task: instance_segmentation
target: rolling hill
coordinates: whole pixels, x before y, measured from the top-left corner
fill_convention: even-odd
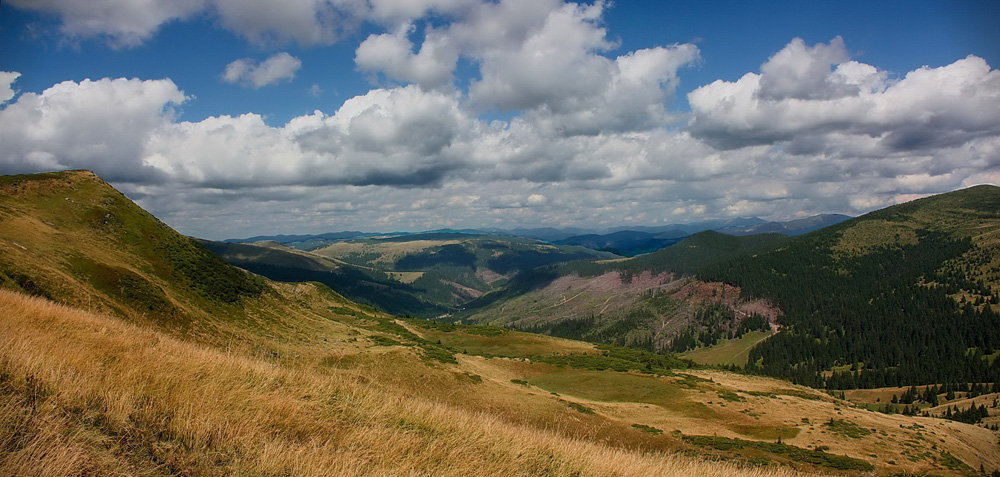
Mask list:
[[[317,283],[277,283],[230,266],[190,239],[177,234],[88,171],[0,177],[0,473],[11,475],[217,475],[369,475],[373,474],[494,475],[647,475],[765,476],[924,473],[962,475],[981,466],[991,470],[1000,466],[995,433],[981,427],[928,417],[888,416],[786,381],[697,368],[670,356],[501,329],[397,318],[352,302]]]

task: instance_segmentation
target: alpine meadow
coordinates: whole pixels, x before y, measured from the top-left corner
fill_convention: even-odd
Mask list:
[[[981,0],[890,2],[612,2],[604,0],[9,0],[0,11],[0,476],[366,476],[813,476],[1000,477],[1000,70],[1000,3]]]

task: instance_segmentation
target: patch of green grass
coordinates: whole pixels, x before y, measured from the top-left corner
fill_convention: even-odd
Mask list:
[[[665,375],[674,375],[673,370],[679,368],[688,368],[691,363],[678,359],[674,356],[653,353],[646,351],[610,345],[599,344],[594,346],[600,350],[602,354],[578,354],[529,356],[533,361],[542,362],[559,366],[599,371],[610,370],[622,372],[635,371]]]
[[[700,403],[687,400],[682,389],[671,381],[650,376],[602,371],[576,370],[562,370],[528,379],[530,384],[548,391],[571,395],[590,400],[605,402],[629,402],[653,404],[692,417],[710,419],[716,416],[715,411]]]
[[[368,338],[377,346],[398,346],[403,345],[399,341],[380,335],[373,335]]]
[[[786,457],[795,462],[801,462],[839,470],[856,470],[866,472],[874,470],[874,466],[866,461],[841,455],[829,454],[821,450],[811,450],[781,443],[750,441],[711,436],[696,436],[682,435],[682,440],[698,447],[714,449],[720,451],[740,451],[746,449],[752,449]]]
[[[709,380],[692,375],[688,374],[680,374],[681,380],[677,383],[689,389],[698,389],[702,383],[706,383],[710,382]]]
[[[653,435],[662,435],[663,431],[657,428],[641,424],[632,424],[631,427],[635,428]]]
[[[426,358],[443,363],[450,363],[455,364],[458,362],[456,357],[454,351],[441,346],[427,343],[421,343],[420,345],[424,352]]]
[[[732,430],[742,435],[757,439],[763,439],[772,440],[793,438],[799,434],[800,429],[795,427],[781,427],[759,426],[731,426]]]
[[[772,332],[752,331],[746,333],[739,338],[730,340],[724,340],[712,346],[699,348],[678,355],[702,365],[719,365],[726,366],[730,365],[745,366],[748,360],[749,352],[751,348],[771,336]]]
[[[578,403],[570,401],[564,401],[570,408],[576,410],[576,411],[584,414],[588,414],[592,415],[595,414],[594,410]]]
[[[730,402],[746,402],[746,399],[734,392],[726,390],[717,391],[718,396],[723,399]]]
[[[483,380],[482,376],[466,372],[458,375],[469,380],[475,384],[482,384]]]
[[[943,465],[949,469],[953,470],[964,471],[973,471],[973,469],[964,462],[945,451],[941,451],[939,462]]]
[[[851,438],[857,439],[865,437],[871,434],[871,430],[862,427],[845,419],[836,419],[830,418],[830,420],[822,425],[823,427],[836,434]]]
[[[519,379],[511,379],[510,382],[516,384],[524,386],[528,386],[530,385],[527,381]]]

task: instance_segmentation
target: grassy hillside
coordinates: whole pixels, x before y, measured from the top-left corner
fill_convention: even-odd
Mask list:
[[[207,332],[226,320],[214,318],[241,314],[248,303],[257,303],[275,296],[264,281],[230,266],[200,245],[176,232],[137,206],[92,173],[84,170],[60,173],[0,177],[0,287],[16,290],[99,311],[107,311],[134,319],[148,321],[183,332]]]
[[[884,415],[853,407],[810,390],[774,380],[710,371],[688,372],[674,376],[596,370],[515,359],[458,354],[453,364],[426,359],[407,343],[406,331],[395,335],[396,344],[364,327],[364,312],[320,325],[304,338],[270,340],[263,350],[219,347],[182,340],[157,330],[7,291],[0,291],[1,337],[0,471],[6,474],[228,474],[363,475],[370,474],[637,475],[774,476],[820,474],[865,475],[874,467],[887,474],[899,472],[962,475],[965,470],[1000,460],[992,431],[941,419]],[[483,336],[480,329],[429,332],[417,325],[400,325],[419,337],[455,336],[461,342],[480,335],[479,351],[499,351],[522,345],[535,350],[527,335]],[[538,336],[540,349],[586,350]]]
[[[9,475],[360,475],[383,474],[460,475],[638,475],[775,476],[821,474],[854,475],[913,473],[960,475],[982,465],[992,470],[1000,462],[995,433],[979,427],[934,418],[883,415],[785,381],[688,368],[685,362],[659,354],[486,327],[397,318],[347,300],[320,283],[278,284],[233,268],[160,223],[90,173],[71,173],[5,178],[0,243],[5,280],[0,290],[0,474]],[[163,255],[180,249],[193,271]],[[229,285],[192,282],[219,274]]]

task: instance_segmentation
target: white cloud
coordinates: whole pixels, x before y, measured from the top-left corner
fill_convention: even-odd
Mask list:
[[[184,232],[214,238],[283,231],[430,229],[440,227],[654,224],[751,213],[774,218],[825,212],[859,213],[909,197],[995,180],[1000,169],[1000,73],[975,56],[893,77],[877,67],[852,60],[842,39],[811,46],[796,39],[737,81],[715,81],[689,93],[690,121],[667,108],[679,83],[678,70],[699,61],[700,51],[692,44],[654,46],[620,53],[601,22],[605,4],[579,5],[553,0],[373,2],[360,6],[342,2],[303,0],[266,22],[270,6],[254,3],[239,18],[223,16],[230,4],[217,11],[222,23],[256,42],[295,41],[310,44],[334,41],[346,16],[309,17],[324,8],[363,13],[388,30],[364,38],[355,52],[359,70],[384,76],[390,84],[346,100],[334,113],[317,111],[275,126],[256,113],[179,122],[172,110],[190,99],[170,80],[107,79],[59,83],[39,93],[13,94],[14,73],[0,73],[0,173],[75,168],[93,169]],[[302,63],[286,52],[263,61],[239,60],[226,67],[225,80],[258,87],[294,78]],[[464,57],[481,73],[468,89],[452,77]],[[480,119],[483,110],[504,110],[512,116],[503,122]],[[434,16],[433,27],[418,24],[425,14]]]
[[[450,86],[459,57],[465,57],[479,64],[481,77],[470,84],[468,95],[470,102],[483,110],[524,111],[537,126],[563,134],[595,134],[605,131],[620,131],[664,125],[671,119],[666,109],[678,82],[676,70],[699,59],[698,49],[690,44],[642,49],[611,59],[602,54],[615,47],[601,23],[605,6],[603,2],[587,5],[554,1],[503,0],[496,3],[485,2],[455,10],[458,19],[444,27],[424,29],[423,41],[417,53],[410,38],[415,34],[413,24],[405,24],[391,33],[370,35],[357,49],[355,60],[360,70],[383,74],[389,79],[417,84],[426,89]]]
[[[459,53],[449,37],[440,31],[428,28],[419,52],[412,53],[413,45],[409,38],[413,28],[411,24],[403,24],[393,33],[373,34],[360,44],[356,51],[355,62],[360,70],[370,72],[381,72],[391,79],[417,84],[426,89],[436,88],[450,84],[453,72],[457,64]]]
[[[803,40],[796,38],[761,66],[761,78],[760,87],[757,93],[763,98],[776,100],[789,99],[816,100],[831,99],[858,94],[858,85],[849,83],[844,75],[833,74],[830,66],[846,63],[850,58],[842,38],[836,37],[827,45],[821,43],[811,47],[806,46]]]
[[[57,84],[39,94],[24,93],[0,111],[0,144],[4,145],[5,153],[0,161],[0,170],[7,172],[30,172],[58,169],[91,168],[111,180],[157,181],[161,178],[154,170],[141,162],[146,139],[156,130],[170,123],[174,116],[172,108],[187,99],[171,80],[102,79],[97,81],[85,80],[79,83],[68,81]]]
[[[106,36],[114,46],[135,46],[151,38],[164,23],[189,17],[204,10],[209,0],[173,0],[169,1],[151,0],[9,0],[10,4],[18,8],[38,11],[58,15],[61,21],[60,30],[65,36],[86,38]]]
[[[392,25],[404,24],[423,17],[432,12],[439,14],[453,14],[472,7],[478,3],[476,0],[369,0],[370,8],[370,16],[374,19]]]
[[[848,60],[840,55],[843,45],[838,41],[808,49],[796,39],[763,65],[761,74],[748,73],[736,82],[717,81],[694,90],[687,96],[693,112],[692,130],[697,136],[721,148],[739,148],[747,145],[787,143],[796,153],[837,153],[839,143],[868,144],[871,152],[882,155],[894,152],[961,145],[977,137],[997,135],[1000,131],[1000,72],[993,70],[980,58],[972,56],[938,68],[925,67],[912,71],[901,80],[889,80],[885,72],[871,66]],[[857,154],[856,146],[846,145],[852,154]],[[850,140],[842,142],[840,134],[850,136]],[[835,59],[843,62],[829,63]]]
[[[11,85],[22,75],[18,72],[12,72],[0,71],[0,104],[5,103],[13,98],[16,93]]]
[[[304,46],[332,44],[340,40],[343,35],[356,29],[366,14],[367,8],[363,0],[284,0],[280,2],[269,0],[210,0],[223,26],[243,36],[252,42],[260,44],[279,43],[294,41]]]
[[[292,80],[297,72],[301,67],[301,60],[285,52],[279,52],[262,62],[258,63],[249,58],[236,60],[228,64],[222,76],[224,80],[230,83],[239,83],[251,86],[256,89],[265,86],[279,83],[286,80]]]
[[[10,0],[11,4],[18,8],[38,11],[58,16],[61,21],[60,32],[70,38],[85,38],[106,37],[113,46],[136,46],[151,38],[161,26],[172,21],[184,20],[197,15],[209,15],[217,17],[222,26],[258,44],[294,41],[302,45],[322,45],[336,43],[346,32],[353,32],[369,12],[365,0],[285,0],[281,2],[264,0]]]

